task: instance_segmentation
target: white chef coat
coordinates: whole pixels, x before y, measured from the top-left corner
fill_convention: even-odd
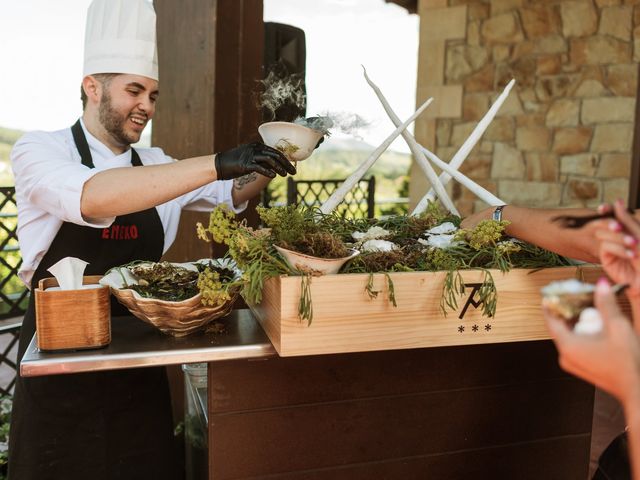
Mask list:
[[[84,226],[103,228],[109,227],[116,218],[86,219],[81,216],[80,203],[84,183],[98,172],[113,168],[131,166],[131,149],[119,155],[114,154],[110,149],[89,133],[81,121],[90,150],[95,168],[91,169],[83,165],[69,128],[53,132],[33,132],[23,135],[15,144],[10,157],[15,180],[18,221],[17,233],[23,261],[19,271],[20,278],[28,286],[37,267],[51,245],[63,222],[69,222]],[[216,205],[225,203],[236,213],[245,210],[247,202],[234,208],[231,194],[233,185],[233,180],[213,182],[156,207],[164,229],[164,253],[171,246],[176,237],[181,209],[209,211]],[[154,165],[176,162],[159,148],[136,148],[143,165]]]

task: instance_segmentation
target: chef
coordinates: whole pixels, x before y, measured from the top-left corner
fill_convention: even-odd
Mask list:
[[[47,269],[65,256],[74,256],[89,262],[86,275],[101,275],[112,267],[136,260],[158,261],[175,239],[181,208],[208,210],[222,202],[238,213],[276,175],[295,174],[295,169],[280,152],[259,143],[243,145],[225,152],[176,161],[157,148],[130,148],[138,141],[147,123],[152,119],[159,96],[154,9],[147,0],[94,0],[88,10],[82,85],[83,115],[72,127],[54,132],[29,132],[17,142],[11,154],[18,209],[18,236],[23,259],[19,274],[22,280],[33,288],[41,278],[51,276]],[[9,477],[13,480],[44,479],[179,479],[175,469],[170,396],[164,367],[19,379],[15,390],[9,448]],[[34,298],[33,294],[21,330],[18,358],[22,357],[35,331]],[[112,304],[112,316],[125,313],[120,305]]]

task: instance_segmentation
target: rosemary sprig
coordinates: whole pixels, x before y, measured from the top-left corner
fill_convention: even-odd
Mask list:
[[[374,290],[373,286],[374,274],[375,273],[371,272],[368,275],[367,283],[365,287],[365,291],[369,297],[370,299],[374,299],[378,297],[379,291],[378,290]]]
[[[394,307],[398,307],[397,306],[395,295],[395,288],[392,280],[389,274],[385,272],[385,277],[387,282],[388,294],[389,301],[393,304]]]
[[[311,282],[312,274],[306,274],[301,276],[301,296],[299,300],[298,313],[300,320],[307,320],[307,326],[311,325],[313,318],[313,308],[311,294]]]

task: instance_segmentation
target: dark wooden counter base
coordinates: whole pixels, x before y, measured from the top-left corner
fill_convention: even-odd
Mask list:
[[[587,478],[594,388],[563,373],[557,365],[557,355],[550,341],[531,342],[304,357],[224,361],[209,365],[209,477],[218,480],[235,478],[320,479],[519,479],[580,479]]]

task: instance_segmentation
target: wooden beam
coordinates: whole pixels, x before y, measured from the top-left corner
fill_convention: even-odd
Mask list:
[[[179,2],[171,0],[156,0],[160,86],[161,95],[153,122],[152,145],[162,147],[167,154],[179,159],[221,151],[259,138],[256,131],[260,121],[260,114],[253,99],[262,76],[263,38],[263,0],[186,0]],[[209,250],[209,245],[197,239],[194,226],[197,221],[208,222],[208,214],[184,211],[176,241],[164,258],[174,261],[186,261],[221,254]],[[255,199],[249,207],[246,215],[255,224]]]
[[[418,0],[386,0],[387,3],[394,3],[406,9],[411,13],[417,13],[417,8]]]

